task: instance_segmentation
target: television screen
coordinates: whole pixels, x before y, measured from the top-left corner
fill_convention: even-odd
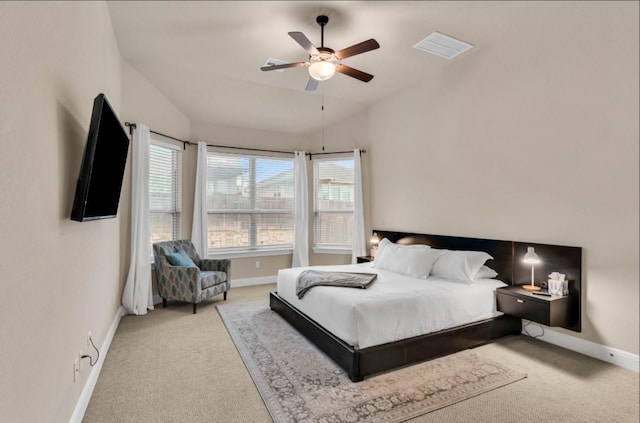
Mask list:
[[[87,141],[79,176],[71,215],[71,219],[79,222],[99,219],[114,218],[117,212],[129,145],[129,138],[103,93],[95,97]]]

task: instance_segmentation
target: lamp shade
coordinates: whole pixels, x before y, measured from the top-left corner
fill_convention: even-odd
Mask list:
[[[314,63],[309,66],[309,73],[311,77],[319,81],[323,81],[328,79],[332,77],[335,73],[336,67],[332,62],[326,61],[319,61]]]
[[[375,258],[377,251],[379,243],[379,241],[380,241],[378,236],[377,233],[374,233],[371,239],[371,243],[370,256],[374,258]]]
[[[539,257],[538,256],[535,252],[534,247],[527,247],[527,252],[524,257],[523,262],[529,264],[538,264],[541,262]]]

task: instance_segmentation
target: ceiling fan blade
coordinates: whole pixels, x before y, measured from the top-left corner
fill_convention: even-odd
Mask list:
[[[319,54],[318,50],[302,32],[289,32],[288,34],[299,44],[311,55],[315,55]]]
[[[290,63],[278,65],[264,66],[260,68],[263,71],[268,71],[282,69],[294,67],[298,67],[307,65],[307,62],[298,62],[294,63]]]
[[[341,73],[352,77],[365,82],[369,82],[374,76],[372,75],[342,64],[336,64],[336,71]]]
[[[335,52],[335,57],[339,60],[376,49],[380,47],[378,43],[375,39],[370,39],[354,45]]]
[[[305,88],[305,91],[314,91],[317,89],[319,82],[319,81],[311,77],[310,77]]]

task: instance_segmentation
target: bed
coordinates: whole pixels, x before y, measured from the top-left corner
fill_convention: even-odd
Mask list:
[[[518,334],[521,330],[521,320],[497,312],[495,305],[495,288],[513,283],[513,242],[374,230],[380,238],[385,238],[396,245],[416,245],[425,244],[439,250],[486,251],[492,258],[485,263],[499,273],[496,277],[478,280],[471,284],[457,283],[439,278],[429,277],[429,283],[416,279],[415,275],[400,275],[373,267],[373,263],[339,266],[321,266],[328,271],[370,272],[378,275],[376,281],[366,290],[335,287],[317,287],[310,290],[301,301],[295,294],[295,279],[305,268],[284,269],[279,272],[277,292],[270,293],[270,306],[345,370],[353,382],[374,374],[481,345],[508,334]],[[427,318],[428,310],[436,310],[435,314],[441,318],[435,320]]]
[[[507,285],[497,279],[481,279],[470,285],[433,277],[426,280],[378,269],[371,263],[336,266],[319,266],[280,270],[277,279],[277,292],[281,298],[349,345],[361,349],[392,342],[496,317],[502,314],[496,311],[495,289]],[[361,289],[327,286],[313,288],[300,299],[296,296],[296,282],[299,275],[307,269],[314,269],[330,272],[351,272],[377,274],[376,279],[368,289]]]

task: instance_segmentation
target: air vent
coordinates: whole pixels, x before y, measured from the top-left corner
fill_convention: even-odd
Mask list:
[[[453,38],[438,32],[434,32],[418,43],[413,47],[419,50],[439,56],[444,58],[451,59],[472,48],[474,46],[467,43]]]
[[[284,64],[290,63],[289,62],[277,59],[272,58],[268,58],[264,65],[262,66],[272,66]],[[283,72],[287,69],[277,69],[279,70],[274,70],[277,72]]]

